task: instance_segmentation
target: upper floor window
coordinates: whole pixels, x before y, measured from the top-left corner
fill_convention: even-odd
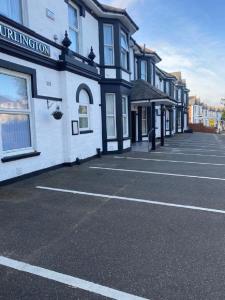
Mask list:
[[[128,54],[129,50],[128,43],[127,35],[122,31],[121,32],[121,67],[125,69],[128,69]]]
[[[104,37],[104,64],[107,65],[114,65],[114,39],[113,35],[114,35],[113,25],[109,24],[105,24],[103,25]]]
[[[79,13],[78,8],[72,5],[70,5],[68,6],[69,24],[69,36],[71,40],[72,43],[70,47],[74,52],[79,52]]]
[[[32,118],[31,109],[31,104],[30,77],[22,74],[4,70],[0,68],[0,83],[1,87],[0,96],[0,147],[5,154],[13,152],[20,153],[26,152],[32,150],[32,129],[31,122]]]
[[[180,102],[181,101],[182,93],[181,89],[178,89],[178,101]]]
[[[141,78],[142,80],[146,80],[147,82],[147,61],[143,60],[141,62]]]
[[[23,22],[22,17],[22,1],[20,0],[0,0],[0,14],[4,15],[13,20],[19,23],[21,23]]]
[[[151,84],[154,85],[154,80],[155,74],[154,69],[154,65],[155,64],[151,63]]]

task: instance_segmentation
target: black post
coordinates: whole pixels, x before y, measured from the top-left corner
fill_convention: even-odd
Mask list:
[[[152,150],[156,150],[156,139],[155,124],[155,103],[153,102],[151,106],[152,120],[152,125],[151,123],[152,131]]]
[[[164,114],[165,108],[164,110],[164,105],[161,105],[161,146],[164,146]]]
[[[173,111],[171,107],[169,110],[169,124],[170,134],[170,138],[172,135],[172,129],[173,115]]]

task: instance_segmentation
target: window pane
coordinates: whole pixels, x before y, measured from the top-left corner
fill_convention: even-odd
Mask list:
[[[128,98],[124,97],[122,99],[122,112],[123,114],[127,114],[127,99]]]
[[[114,99],[115,101],[114,96],[115,95],[107,95],[106,98],[106,114],[109,115],[113,115],[115,114]]]
[[[113,65],[113,48],[105,46],[104,49],[104,55],[105,65]]]
[[[126,52],[122,50],[121,53],[121,66],[125,69],[127,69],[127,53]]]
[[[26,79],[13,76],[1,73],[0,74],[0,108],[7,109],[26,109],[29,107],[28,106],[27,84]]]
[[[125,49],[127,51],[128,51],[128,47],[127,36],[126,37],[125,33],[121,32],[121,47]]]
[[[142,122],[142,133],[143,135],[147,134],[147,120],[143,119]]]
[[[0,0],[0,13],[12,19],[17,22],[22,23],[22,11],[21,0]]]
[[[88,122],[88,117],[79,117],[79,128],[83,129],[87,129],[89,127]]]
[[[79,34],[75,31],[71,29],[69,29],[69,37],[72,43],[70,47],[71,50],[75,52],[78,52],[79,50],[78,35]]]
[[[11,0],[11,18],[16,21],[20,23],[22,23],[22,11],[21,0]]]
[[[87,114],[88,112],[87,106],[79,106],[79,114]]]
[[[127,123],[128,125],[127,118],[125,115],[123,118],[123,135],[125,138],[128,134],[128,128]]]
[[[115,118],[113,117],[107,117],[107,136],[110,137],[114,137],[116,136],[115,127]]]
[[[104,25],[104,45],[114,46],[113,45],[113,27],[110,25]]]
[[[78,29],[78,14],[76,9],[70,5],[68,7],[69,21],[69,25],[70,27]]]
[[[16,114],[17,115],[9,114],[0,114],[1,133],[2,137],[2,143],[3,151],[26,148],[31,147],[30,121],[29,117],[28,115]]]
[[[10,0],[0,0],[0,13],[6,16],[10,17]]]

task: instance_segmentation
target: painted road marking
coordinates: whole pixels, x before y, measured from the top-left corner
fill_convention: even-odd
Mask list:
[[[137,160],[150,161],[163,162],[178,163],[191,164],[204,165],[221,166],[225,166],[225,164],[220,164],[210,163],[200,162],[184,161],[168,160],[156,159],[144,158],[132,157],[124,156],[126,157],[120,156],[122,157],[118,156],[114,156],[115,159],[120,159]]]
[[[44,186],[36,186],[36,188],[46,190],[58,192],[67,193],[78,195],[92,196],[93,197],[109,199],[114,199],[118,200],[134,202],[162,206],[180,208],[198,211],[208,212],[212,213],[225,214],[225,211],[223,210],[214,209],[195,206],[177,204],[164,202],[148,200],[144,199],[135,198],[118,196],[114,195],[101,194],[95,193],[85,192],[73,190],[57,188],[48,187]]]
[[[191,148],[179,147],[177,148],[169,146],[164,146],[168,149],[170,149],[178,151],[181,149],[184,150],[192,151],[196,151],[211,152],[222,152],[224,153],[224,151],[222,151],[222,149],[213,150],[209,149]]]
[[[158,151],[156,152],[151,152],[151,154],[163,154],[165,155],[169,154],[176,155],[185,155],[194,156],[209,157],[213,157],[224,158],[225,156],[219,155],[209,154],[205,154],[191,153],[175,152],[162,152]]]
[[[112,299],[123,300],[148,300],[145,298],[139,297],[104,286],[75,277],[67,275],[50,270],[22,262],[1,256],[0,257],[0,265],[8,267],[17,270],[31,274],[44,278],[58,282],[72,287],[77,288],[93,293],[107,297]]]
[[[150,171],[136,170],[128,169],[110,168],[100,167],[96,167],[92,166],[94,167],[88,167],[91,169],[97,169],[110,171],[125,172],[135,173],[150,174],[157,175],[168,176],[181,177],[192,178],[203,179],[212,180],[225,181],[225,178],[209,177],[193,175],[178,174],[174,173],[170,173],[156,172]]]

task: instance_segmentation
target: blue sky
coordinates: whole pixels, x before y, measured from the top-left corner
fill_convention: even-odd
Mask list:
[[[201,97],[202,101],[212,104],[219,104],[222,97],[225,97],[225,22],[224,18],[225,4],[224,0],[162,0],[103,0],[100,2],[111,5],[126,8],[128,12],[133,18],[141,29],[133,37],[140,43],[144,43],[149,47],[155,50],[161,56],[162,61],[159,66],[169,72],[176,71],[182,71],[183,77],[186,78],[188,86],[191,90],[191,95],[196,95]]]

